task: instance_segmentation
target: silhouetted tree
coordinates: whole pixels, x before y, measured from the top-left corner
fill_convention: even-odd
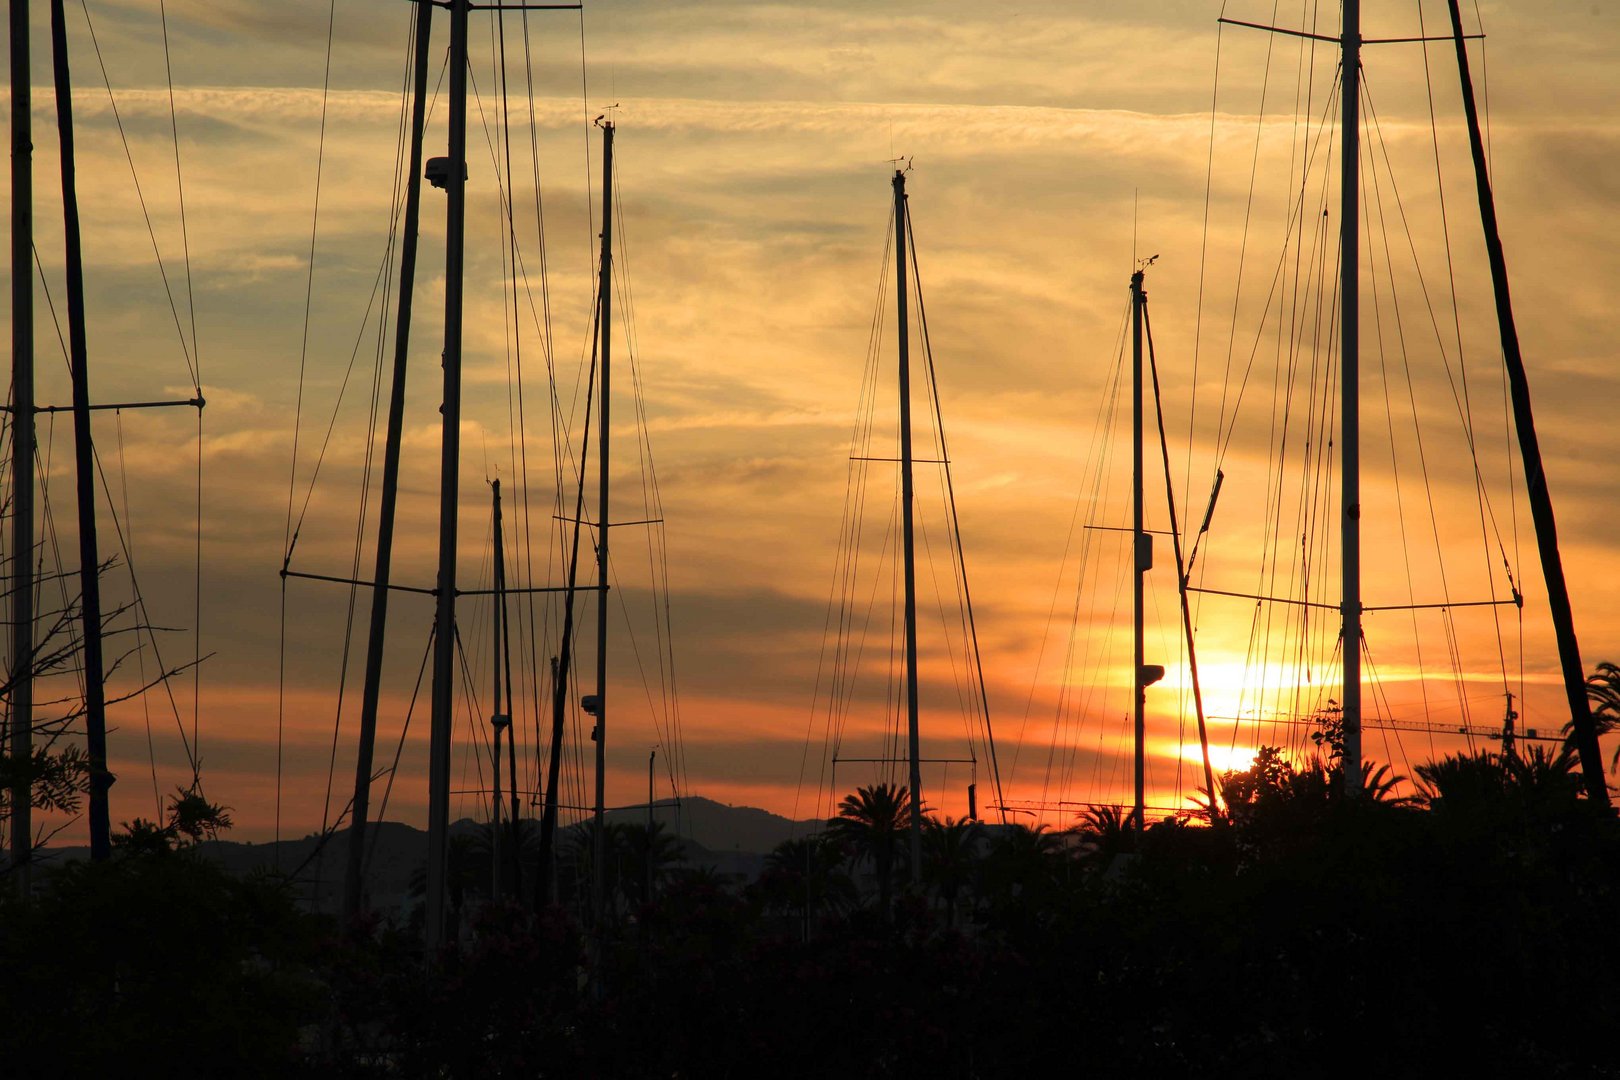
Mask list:
[[[1620,730],[1620,665],[1605,661],[1598,663],[1596,670],[1586,678],[1586,692],[1592,707],[1592,716],[1599,739]],[[1573,748],[1573,720],[1563,726],[1566,747]],[[1620,745],[1617,745],[1610,763],[1610,771],[1620,771]]]
[[[1576,755],[1567,744],[1555,753],[1543,745],[1534,745],[1526,752],[1521,752],[1503,760],[1513,789],[1529,811],[1550,812],[1572,811],[1581,798],[1583,789],[1581,778],[1578,773]]]
[[[519,884],[525,891],[531,882],[538,880],[539,822],[533,819],[521,819],[515,831],[510,821],[501,822],[500,853],[503,864],[502,888],[508,896],[520,893]],[[481,882],[472,889],[479,896],[491,896],[494,884],[493,872],[496,849],[493,825],[488,821],[477,823],[468,836],[468,845],[463,855],[467,861],[466,872],[467,883]],[[510,881],[514,866],[522,882]],[[517,852],[508,850],[516,835]]]
[[[857,860],[866,860],[872,864],[878,885],[880,914],[885,921],[890,919],[895,857],[899,845],[908,833],[911,801],[908,787],[881,783],[876,785],[858,788],[856,792],[843,798],[839,807],[839,816],[828,820],[828,831],[851,848]]]
[[[228,808],[209,802],[196,787],[189,790],[177,787],[174,795],[170,796],[165,823],[160,825],[139,817],[123,825],[123,831],[112,837],[113,847],[133,853],[153,853],[196,845],[204,840],[217,839],[220,833],[233,827]]]
[[[680,840],[667,832],[663,823],[655,822],[650,827],[641,824],[624,826],[619,838],[628,861],[620,881],[627,901],[644,904],[651,902],[659,885],[669,874],[672,867],[682,859],[685,847]],[[653,895],[648,894],[649,885],[653,891]]]
[[[1077,829],[1082,861],[1104,870],[1117,855],[1131,853],[1136,849],[1135,834],[1126,811],[1120,804],[1104,806],[1093,806],[1084,811]]]
[[[1397,788],[1406,778],[1394,773],[1389,764],[1378,764],[1370,760],[1363,760],[1361,772],[1361,786],[1364,797],[1378,803],[1403,803],[1411,801],[1411,797],[1402,797],[1394,795]]]
[[[1420,764],[1416,769],[1421,785],[1421,796],[1431,810],[1452,814],[1476,813],[1501,803],[1507,795],[1511,775],[1502,767],[1500,756],[1490,751],[1482,750],[1477,752],[1447,755],[1438,761]]]
[[[948,817],[942,822],[935,818],[927,818],[922,839],[923,849],[923,874],[925,882],[931,885],[945,909],[947,928],[955,928],[957,901],[963,887],[971,883],[977,871],[980,828],[977,822],[970,820],[957,820]]]
[[[829,834],[819,833],[783,841],[768,854],[759,878],[753,883],[752,894],[764,910],[783,913],[798,911],[808,920],[813,921],[821,910],[838,913],[848,910],[857,901],[854,883],[844,868],[845,860],[843,845]]]
[[[80,813],[91,779],[89,754],[74,739],[83,733],[85,707],[81,687],[75,686],[61,694],[46,693],[44,689],[52,680],[71,675],[82,660],[83,647],[81,598],[76,594],[67,597],[61,583],[79,578],[76,570],[70,573],[44,573],[36,576],[36,588],[41,605],[52,594],[64,595],[59,606],[36,610],[30,678],[37,682],[31,721],[31,748],[26,757],[14,750],[10,734],[0,742],[0,840],[9,846],[13,792],[24,785],[30,793],[30,806],[67,819],[56,828],[30,839],[35,850],[47,843]],[[118,626],[134,605],[122,604],[102,608],[105,672],[110,676],[141,648],[141,637],[158,629],[138,620],[133,626]],[[147,690],[191,667],[194,661],[157,674],[151,680],[106,702],[110,705],[140,697]],[[11,555],[0,558],[0,604],[8,603],[12,586]],[[11,701],[15,672],[8,667],[0,671],[0,702]],[[120,651],[108,644],[121,634],[133,639]],[[0,523],[8,518],[9,503],[0,502]],[[97,572],[103,576],[115,563],[108,559]]]
[[[446,941],[458,940],[463,912],[470,897],[488,897],[491,885],[487,835],[481,844],[476,834],[458,833],[449,837],[446,847],[445,899],[446,903]],[[427,874],[425,864],[413,870],[408,885],[410,897],[419,900],[425,898],[427,890]]]
[[[184,791],[171,798],[163,825],[138,819],[119,830],[110,860],[40,863],[35,896],[27,900],[0,889],[0,1009],[8,1018],[5,1076],[179,1075],[286,1076],[300,1073],[299,1028],[321,1020],[327,1001],[315,972],[326,923],[298,910],[285,878],[268,874],[233,875],[203,856],[200,841],[229,825],[225,809]]]
[[[1011,825],[1004,827],[995,838],[983,864],[984,890],[992,904],[1005,908],[1040,908],[1064,877],[1068,858],[1062,837],[1050,831],[1044,823],[1035,826]]]

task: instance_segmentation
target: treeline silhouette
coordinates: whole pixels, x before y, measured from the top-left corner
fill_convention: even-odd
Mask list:
[[[425,959],[418,923],[342,926],[300,910],[287,883],[268,874],[236,879],[197,856],[191,842],[220,821],[178,798],[168,824],[135,823],[111,862],[60,867],[31,902],[3,900],[0,987],[10,1075],[540,1076],[1020,1076],[1063,1072],[1139,1076],[1496,1075],[1615,1076],[1616,914],[1620,904],[1620,827],[1585,800],[1569,755],[1541,749],[1452,755],[1416,768],[1416,796],[1398,799],[1388,767],[1361,766],[1361,798],[1345,798],[1331,716],[1313,756],[1298,765],[1273,747],[1222,780],[1218,809],[1134,829],[1121,807],[1094,807],[1068,831],[928,818],[918,873],[908,863],[909,792],[883,783],[848,794],[823,832],[782,843],[750,884],[679,865],[679,843],[658,827],[611,825],[607,913],[598,946],[578,913],[587,909],[588,831],[571,834],[554,906],[490,895],[492,848],[487,830],[451,846],[453,946]]]

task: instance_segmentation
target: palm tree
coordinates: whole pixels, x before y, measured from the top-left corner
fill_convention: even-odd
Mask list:
[[[1336,737],[1324,736],[1318,740],[1318,751],[1297,767],[1279,747],[1261,746],[1250,769],[1223,774],[1218,783],[1228,816],[1235,821],[1250,820],[1257,813],[1284,803],[1324,804],[1340,796],[1345,763]],[[1403,804],[1408,800],[1394,796],[1395,789],[1407,778],[1394,773],[1388,764],[1379,765],[1369,759],[1363,759],[1360,766],[1359,786],[1365,802],[1394,806]],[[1325,755],[1320,749],[1324,746],[1330,748]]]
[[[1592,716],[1598,738],[1620,730],[1620,665],[1605,661],[1599,663],[1595,671],[1587,677],[1585,684],[1588,698],[1592,706]],[[1566,748],[1573,748],[1573,719],[1563,726]],[[1620,745],[1617,745],[1610,764],[1610,772],[1620,771]]]
[[[1066,862],[1063,839],[1043,823],[1035,826],[1011,825],[1002,830],[985,861],[986,886],[995,901],[1027,900],[1049,894]]]
[[[1106,868],[1117,855],[1133,852],[1136,847],[1136,836],[1125,810],[1120,804],[1105,806],[1093,806],[1084,811],[1077,829],[1085,861]]]
[[[824,908],[837,912],[852,906],[855,896],[854,883],[843,869],[844,855],[843,845],[829,834],[820,833],[782,841],[767,855],[765,865],[752,890],[753,894],[766,908],[784,912],[800,911],[807,920],[812,920],[817,910]]]
[[[595,870],[595,820],[588,820],[567,830],[567,840],[563,847],[563,858],[572,871],[574,887],[572,900],[584,910],[592,901],[592,883]],[[607,821],[604,826],[603,891],[605,914],[613,914],[623,893],[622,882],[629,873],[634,858],[627,835],[628,826],[622,823]]]
[[[668,876],[672,866],[684,857],[684,845],[680,840],[666,832],[664,823],[655,822],[651,825],[624,825],[619,838],[628,862],[619,882],[630,902],[650,903],[659,882]]]
[[[672,892],[678,889],[690,894],[696,893],[731,894],[735,876],[724,872],[714,865],[705,863],[681,868],[670,873]]]
[[[489,863],[486,858],[481,861],[477,849],[478,839],[463,832],[449,836],[446,851],[445,889],[446,893],[446,940],[454,941],[458,938],[462,913],[469,894],[478,896],[487,894],[490,883]],[[427,896],[427,873],[425,865],[416,867],[412,872],[408,882],[409,895],[420,900]]]
[[[890,918],[895,853],[901,839],[906,834],[911,810],[911,797],[908,787],[885,783],[861,788],[841,800],[838,816],[828,821],[828,831],[849,847],[857,859],[871,861],[878,882],[880,913],[885,922]]]
[[[515,825],[506,821],[500,825],[501,833],[502,888],[508,895],[520,895],[522,879],[538,880],[539,823],[532,819],[520,819]],[[494,827],[489,821],[475,824],[469,836],[465,856],[467,860],[466,879],[474,884],[474,891],[484,895],[492,892],[496,849]],[[518,880],[513,880],[514,871]]]
[[[480,895],[491,893],[495,858],[495,838],[493,825],[489,822],[481,822],[474,825],[472,831],[464,836],[465,846],[463,854],[467,882],[472,886],[472,891]]]
[[[1504,765],[1514,790],[1528,809],[1547,809],[1556,812],[1570,809],[1580,798],[1584,787],[1576,769],[1576,755],[1566,743],[1556,754],[1543,745],[1532,746],[1528,752],[1505,759]]]
[[[1482,750],[1474,753],[1448,755],[1438,761],[1419,764],[1416,771],[1422,786],[1422,797],[1433,809],[1451,813],[1464,813],[1500,803],[1507,793],[1510,777],[1499,756],[1491,751]]]
[[[1575,753],[1566,745],[1555,753],[1540,745],[1512,757],[1484,751],[1447,757],[1438,762],[1421,765],[1416,769],[1424,785],[1423,796],[1433,809],[1450,814],[1466,813],[1475,816],[1494,810],[1517,817],[1549,815],[1559,818],[1580,803],[1583,786],[1577,771]]]
[[[1397,805],[1407,804],[1412,801],[1410,797],[1397,797],[1394,792],[1398,785],[1406,781],[1406,777],[1393,773],[1389,764],[1377,765],[1370,758],[1362,762],[1361,777],[1362,795],[1370,802]]]
[[[934,818],[928,818],[923,835],[923,876],[934,888],[945,907],[947,928],[954,928],[958,895],[962,887],[970,881],[976,868],[978,839],[980,831],[977,821],[958,820],[947,817],[943,823]]]

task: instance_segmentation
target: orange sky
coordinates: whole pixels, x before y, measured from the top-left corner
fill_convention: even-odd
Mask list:
[[[583,100],[577,15],[530,16],[552,332],[543,333],[521,22],[506,23],[517,223],[528,285],[522,318],[535,581],[547,580],[553,470],[542,359],[549,343],[564,402],[572,400],[589,325],[596,154],[589,119],[617,103],[623,225],[634,338],[663,501],[686,792],[808,816],[825,813],[823,717],[812,712],[849,452],[886,236],[891,158],[910,156],[909,190],[1001,768],[1009,800],[1127,800],[1128,598],[1120,541],[1082,526],[1127,521],[1128,427],[1105,424],[1133,253],[1162,256],[1148,277],[1181,516],[1200,517],[1228,423],[1222,502],[1198,560],[1205,587],[1299,596],[1300,536],[1313,545],[1311,598],[1337,602],[1333,528],[1301,525],[1307,456],[1327,448],[1299,419],[1323,408],[1331,349],[1284,348],[1268,293],[1276,267],[1295,331],[1332,337],[1331,307],[1313,307],[1333,252],[1284,241],[1333,74],[1331,49],[1215,25],[1222,5],[1188,0],[1138,9],[1054,4],[767,5],[587,3]],[[300,426],[296,418],[322,101],[326,4],[176,1],[167,5],[204,394],[200,756],[209,794],[233,807],[243,837],[305,833],[339,811],[351,785],[364,598],[337,716],[347,596],[339,587],[296,582],[279,592],[295,426],[300,441],[295,503],[311,492],[294,566],[346,575],[353,548],[378,312],[364,313],[386,246],[409,5],[392,0],[337,2]],[[1378,124],[1370,136],[1362,371],[1368,605],[1503,598],[1505,556],[1526,608],[1368,616],[1379,715],[1494,726],[1511,689],[1529,726],[1555,730],[1561,693],[1521,476],[1510,471],[1490,301],[1449,45],[1428,52],[1437,122],[1432,128],[1421,46],[1369,48],[1365,69]],[[1589,6],[1484,4],[1493,178],[1586,665],[1618,654],[1609,511],[1616,495],[1608,309],[1620,262],[1602,227],[1620,199],[1610,165],[1620,147],[1615,15]],[[95,395],[105,401],[189,393],[185,360],[82,14],[72,15]],[[512,507],[523,495],[508,397],[509,329],[493,146],[499,130],[489,15],[475,17],[474,80],[462,489],[463,580],[488,580],[488,478],[500,475]],[[150,607],[169,666],[192,655],[195,427],[189,415],[147,412],[97,418],[97,436]],[[1217,766],[1239,764],[1257,742],[1301,741],[1276,713],[1335,697],[1331,612],[1315,613],[1304,650],[1286,612],[1266,632],[1247,603],[1205,596],[1197,611],[1206,700],[1212,720]],[[170,126],[155,0],[98,0],[89,7],[188,342],[190,338]],[[434,562],[443,201],[428,192],[395,579],[426,585]],[[647,749],[662,738],[645,533],[626,529],[615,562],[651,692],[624,633],[613,649],[610,805],[644,800]],[[1199,782],[1166,537],[1150,590],[1148,657],[1173,669],[1150,697],[1151,803],[1182,804]],[[194,702],[190,680],[114,710],[115,820],[153,812],[153,792],[181,783]],[[928,569],[924,571],[924,754],[956,758],[966,746]],[[38,248],[58,308],[62,267],[44,20],[35,40]],[[431,617],[426,597],[396,600],[378,768],[393,754]],[[616,402],[618,514],[644,515],[627,373]],[[388,814],[419,821],[424,801],[425,685]],[[863,673],[844,755],[880,753],[884,670]],[[1365,750],[1403,771],[1460,740],[1369,731]],[[488,683],[488,606],[468,601],[461,621],[472,681]],[[40,400],[66,400],[65,380],[41,293]],[[69,426],[41,421],[54,494],[72,490]],[[929,802],[951,815],[965,811],[966,766],[925,773]],[[1364,4],[1369,37],[1417,33],[1415,5]],[[1337,197],[1317,156],[1303,177],[1307,209]],[[1459,408],[1471,413],[1486,506],[1478,496]],[[477,762],[461,740],[456,789],[477,787]],[[1271,5],[1232,2],[1229,17],[1270,20]],[[1149,481],[1150,526],[1164,528],[1162,483]],[[932,474],[919,513],[944,529]],[[313,490],[310,469],[336,407],[331,443]],[[1428,33],[1445,29],[1444,4],[1421,6]],[[433,114],[428,151],[444,142],[442,101]],[[369,575],[374,501],[360,563]],[[52,525],[73,551],[66,509]],[[1299,27],[1310,6],[1274,18]],[[134,657],[114,681],[134,687]]]

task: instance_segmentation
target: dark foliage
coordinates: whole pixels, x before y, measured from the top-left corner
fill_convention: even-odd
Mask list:
[[[108,863],[72,863],[51,874],[32,904],[7,897],[0,910],[0,1009],[7,1018],[6,1073],[13,1076],[281,1076],[300,1071],[306,1058],[300,1028],[322,1016],[325,994],[319,972],[321,924],[298,911],[283,883],[268,877],[233,878],[188,850],[171,850],[144,832],[140,842],[122,845]]]
[[[665,1077],[1019,1076],[1077,1072],[1108,1076],[1526,1075],[1617,1076],[1609,988],[1620,978],[1620,949],[1610,928],[1620,904],[1620,824],[1589,806],[1564,754],[1449,758],[1420,769],[1421,800],[1379,799],[1388,777],[1363,767],[1363,799],[1338,796],[1336,758],[1296,766],[1273,753],[1222,783],[1228,810],[1214,826],[1167,819],[1134,836],[1118,810],[1095,810],[1070,833],[931,821],[922,870],[886,886],[875,862],[897,829],[847,829],[785,844],[747,888],[714,873],[659,866],[657,838],[622,836],[625,862],[599,943],[561,906],[535,916],[525,906],[466,893],[458,944],[426,964],[414,932],[367,924],[340,935],[296,911],[278,883],[232,880],[181,850],[132,848],[111,864],[63,869],[34,903],[4,908],[8,1007],[56,1076],[106,1069],[132,1052],[164,1074]]]

